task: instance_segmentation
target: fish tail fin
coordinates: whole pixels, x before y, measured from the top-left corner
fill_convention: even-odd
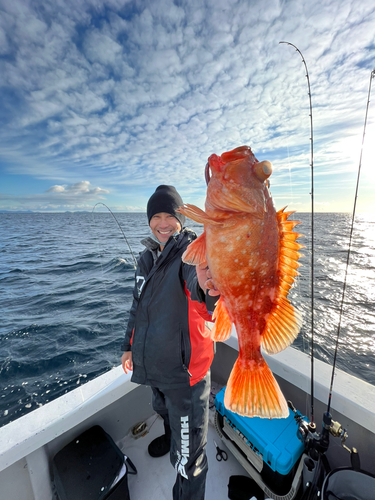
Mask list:
[[[232,323],[229,316],[223,297],[220,297],[216,305],[212,318],[215,322],[213,327],[211,331],[211,339],[215,341],[222,342],[226,340],[230,337],[232,329]]]
[[[225,407],[229,410],[243,416],[267,418],[286,418],[289,414],[287,403],[271,371],[263,358],[256,360],[251,360],[244,363],[240,356],[235,363],[229,378],[225,392],[224,403]]]
[[[199,237],[189,244],[182,256],[182,261],[190,265],[198,265],[206,262],[206,234],[204,231]]]

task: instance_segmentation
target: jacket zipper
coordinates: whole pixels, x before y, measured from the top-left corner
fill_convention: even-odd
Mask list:
[[[188,373],[189,377],[192,377],[192,375],[185,364],[185,342],[183,332],[181,328],[181,352],[182,364],[184,371],[186,371]]]

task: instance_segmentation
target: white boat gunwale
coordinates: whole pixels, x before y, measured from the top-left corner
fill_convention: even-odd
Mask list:
[[[95,423],[105,422],[112,409],[121,407],[123,398],[131,401],[124,408],[124,415],[117,419],[112,435],[115,441],[121,439],[130,429],[126,414],[130,408],[133,413],[132,417],[146,419],[153,414],[151,399],[147,394],[148,403],[144,403],[137,414],[138,395],[150,389],[130,382],[131,374],[125,375],[120,365],[102,375],[1,428],[0,429],[0,483],[8,474],[15,475],[17,470],[27,469],[34,492],[40,484],[46,483],[49,476],[49,461],[56,452],[76,435]],[[340,370],[336,371],[332,408],[333,417],[338,416],[343,427],[348,426],[349,439],[352,431],[361,436],[360,444],[354,441],[349,444],[358,448],[366,463],[370,463],[375,443],[375,387]],[[308,410],[310,387],[310,359],[307,355],[293,348],[289,348],[275,356],[265,356],[268,364],[277,378],[286,397],[291,399],[302,413]],[[238,341],[234,331],[231,337],[225,344],[218,344],[213,367],[213,379],[224,385],[232,365],[238,354]],[[323,362],[315,360],[315,391],[316,411],[318,430],[322,414],[327,404],[331,367]],[[51,491],[48,487],[45,496],[40,490],[35,498],[47,498]],[[348,453],[340,447],[338,442],[337,448],[342,450],[341,456],[348,461]],[[289,398],[291,391],[294,397]],[[294,396],[298,399],[297,405]]]

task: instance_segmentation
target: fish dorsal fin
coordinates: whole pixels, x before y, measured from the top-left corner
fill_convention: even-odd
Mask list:
[[[290,345],[294,341],[298,334],[302,324],[302,318],[300,313],[291,304],[287,298],[289,291],[293,284],[295,277],[299,275],[297,270],[300,265],[297,260],[303,256],[297,251],[305,247],[294,240],[304,235],[293,232],[293,228],[301,222],[295,221],[287,221],[288,217],[295,212],[284,212],[285,208],[276,213],[279,231],[279,261],[278,266],[279,280],[279,285],[274,303],[268,318],[265,329],[262,334],[262,346],[265,351],[270,354],[274,354],[281,351]]]
[[[209,217],[204,211],[197,207],[193,205],[188,204],[184,204],[184,205],[178,208],[176,211],[188,217],[196,222],[204,224],[221,225],[222,222]]]
[[[225,304],[224,298],[221,296],[218,301],[214,310],[212,318],[215,322],[213,327],[211,331],[211,340],[222,342],[226,340],[230,337],[232,329],[232,322],[229,316],[227,308]]]
[[[185,251],[182,256],[182,261],[190,265],[197,265],[202,264],[206,262],[206,234],[204,231],[200,236],[191,243],[190,243]]]

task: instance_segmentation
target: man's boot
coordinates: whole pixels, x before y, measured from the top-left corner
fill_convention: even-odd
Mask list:
[[[168,417],[163,416],[164,424],[165,434],[155,439],[149,444],[148,448],[148,452],[151,457],[160,457],[166,455],[170,451],[171,443],[171,429],[168,422]]]

